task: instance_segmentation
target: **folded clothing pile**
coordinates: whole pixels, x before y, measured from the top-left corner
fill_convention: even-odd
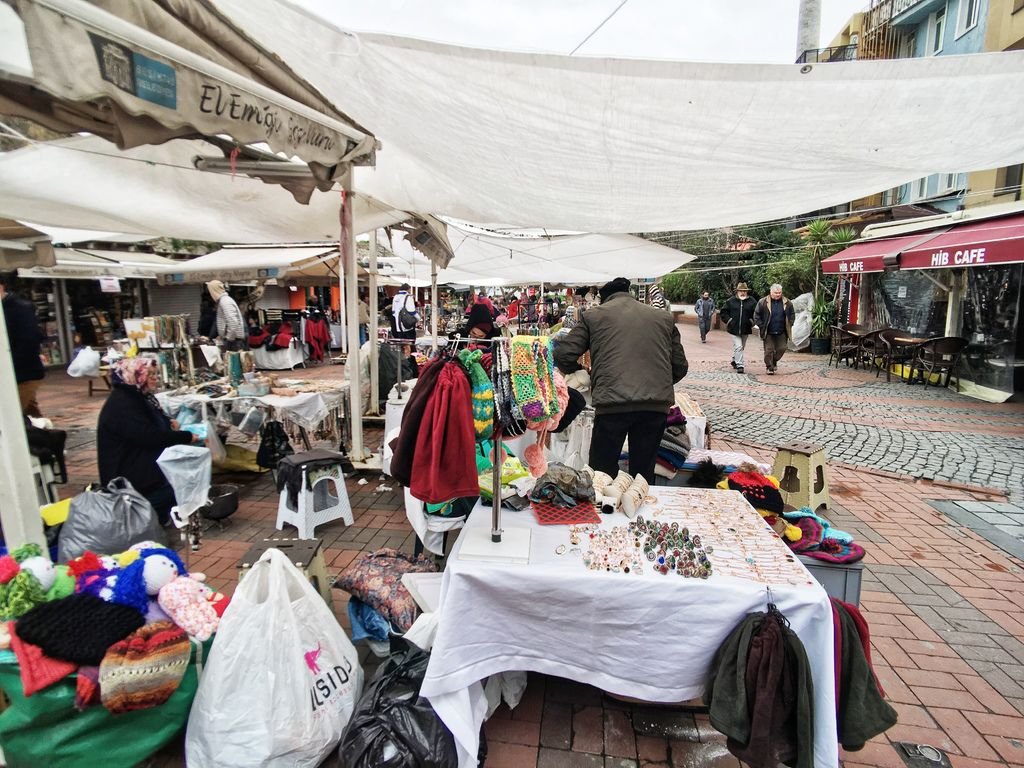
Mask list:
[[[852,535],[832,527],[829,521],[814,512],[808,507],[804,507],[797,511],[782,513],[787,522],[801,529],[802,534],[799,539],[787,542],[794,551],[812,558],[826,562],[840,564],[847,564],[860,561],[865,555],[864,548],[855,542]]]

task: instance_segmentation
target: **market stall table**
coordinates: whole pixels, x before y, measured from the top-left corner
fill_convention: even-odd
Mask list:
[[[533,671],[594,685],[608,692],[655,702],[680,702],[702,695],[710,664],[719,646],[748,613],[765,611],[769,594],[805,645],[812,670],[814,693],[815,766],[831,768],[839,764],[835,707],[832,614],[828,595],[737,492],[658,487],[639,515],[660,522],[678,521],[713,546],[713,573],[707,580],[657,573],[646,567],[642,574],[588,570],[570,542],[569,526],[539,526],[530,510],[503,513],[503,529],[526,528],[531,536],[529,565],[459,559],[470,529],[490,526],[490,509],[478,504],[448,559],[443,582],[439,629],[421,692],[452,732],[458,744],[461,768],[476,765],[479,734],[486,709],[482,680],[505,671]],[[750,531],[755,559],[778,560],[786,566],[769,577],[770,591],[734,544],[735,530]],[[629,524],[618,512],[601,523],[602,530]],[[577,547],[585,553],[588,536]]]

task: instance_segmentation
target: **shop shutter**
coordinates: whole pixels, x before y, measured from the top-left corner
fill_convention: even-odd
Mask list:
[[[260,309],[289,309],[291,292],[287,287],[277,286],[266,286],[264,294],[256,304],[256,307]]]
[[[199,317],[203,285],[160,286],[148,281],[147,286],[149,301],[149,314],[153,316],[162,315],[175,315],[186,314],[190,316],[192,332],[195,333]]]

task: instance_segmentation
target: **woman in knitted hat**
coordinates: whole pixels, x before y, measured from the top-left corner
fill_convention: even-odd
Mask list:
[[[493,318],[486,304],[479,303],[472,305],[468,314],[466,324],[459,329],[452,337],[460,337],[485,340],[497,337],[500,333],[495,326]]]
[[[166,447],[200,441],[190,432],[179,430],[177,424],[165,415],[154,396],[159,380],[159,372],[154,359],[137,357],[120,360],[112,366],[112,390],[100,413],[97,428],[97,454],[101,482],[105,485],[117,477],[124,477],[152,504],[162,523],[166,524],[175,501],[174,492],[155,461]]]

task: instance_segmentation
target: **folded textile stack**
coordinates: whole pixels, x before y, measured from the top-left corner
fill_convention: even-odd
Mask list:
[[[799,527],[803,533],[799,540],[787,542],[794,551],[824,562],[846,564],[857,562],[865,556],[864,548],[855,542],[852,535],[846,532],[833,528],[828,520],[816,514],[808,507],[804,507],[797,511],[784,513],[783,517],[792,525]]]

